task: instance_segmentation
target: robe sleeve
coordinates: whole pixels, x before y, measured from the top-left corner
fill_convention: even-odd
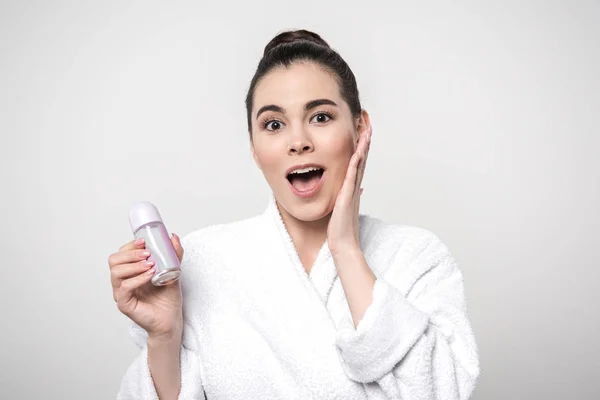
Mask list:
[[[202,379],[202,366],[200,361],[199,352],[198,336],[188,315],[194,316],[193,288],[198,286],[198,278],[194,272],[195,268],[192,263],[192,259],[196,259],[194,252],[195,248],[192,244],[194,239],[189,233],[180,240],[185,251],[181,266],[183,272],[180,279],[183,300],[183,318],[184,324],[180,349],[180,357],[181,385],[178,400],[206,400]],[[148,361],[147,332],[129,318],[129,334],[133,341],[141,351],[128,368],[122,379],[116,400],[159,400],[150,371]]]
[[[144,330],[135,323],[131,322],[130,329],[130,335],[135,343],[141,350],[139,354],[129,366],[122,380],[117,396],[117,400],[159,400],[150,371],[148,361],[147,334]],[[193,333],[190,325],[186,323],[184,327],[182,344],[180,350],[181,389],[177,400],[206,400],[200,376],[200,370],[199,359],[194,348]]]
[[[369,398],[384,398],[408,400],[466,400],[471,396],[480,373],[477,345],[468,319],[462,274],[448,250],[432,232],[427,237],[427,243],[420,252],[407,263],[402,256],[391,265],[391,273],[377,278],[375,283],[372,302],[355,328],[350,317],[337,329],[336,343],[343,369],[350,379],[362,383]],[[393,274],[415,282],[406,296],[399,288],[401,284],[392,285]],[[407,272],[402,275],[397,272],[403,269]]]

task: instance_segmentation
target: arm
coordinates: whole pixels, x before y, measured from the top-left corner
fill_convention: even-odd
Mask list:
[[[347,293],[348,301],[353,317],[339,327],[336,342],[343,367],[349,378],[362,383],[369,397],[382,398],[464,400],[470,397],[479,374],[479,363],[476,344],[467,314],[462,275],[447,249],[433,234],[428,234],[420,246],[422,250],[408,260],[403,253],[393,264],[385,275],[377,278],[372,290],[372,302],[366,294]],[[357,272],[363,269],[349,266],[345,273],[347,283],[353,267]],[[351,285],[346,284],[343,291],[351,292]],[[360,316],[361,308],[368,304],[365,313]],[[407,296],[399,289],[406,286]],[[363,286],[368,288],[367,283],[363,282]],[[339,270],[345,266],[336,266]],[[360,263],[360,257],[355,262]]]
[[[153,380],[155,388],[159,398],[164,400],[177,399],[180,389],[180,383],[181,373],[180,362],[181,336],[175,338],[164,340],[153,338],[148,338],[147,345],[149,370]]]
[[[131,324],[130,333],[134,341],[142,351],[129,367],[122,380],[116,400],[162,399],[191,399],[206,400],[201,380],[199,359],[191,326],[185,323],[181,341],[158,341],[148,337],[145,331],[134,323]]]
[[[342,285],[352,318],[354,328],[358,325],[365,312],[372,302],[374,285],[376,281],[376,277],[368,265],[363,253],[357,245],[356,247],[348,247],[342,252],[337,253],[332,252],[335,266]]]

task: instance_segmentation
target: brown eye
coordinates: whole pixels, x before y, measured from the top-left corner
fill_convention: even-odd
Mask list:
[[[264,128],[268,130],[273,131],[281,129],[282,125],[283,124],[279,121],[275,120],[270,120],[272,121],[269,121],[264,124]]]
[[[317,113],[319,114],[315,114],[312,119],[313,120],[318,123],[325,123],[329,121],[332,117],[330,114],[326,113]]]

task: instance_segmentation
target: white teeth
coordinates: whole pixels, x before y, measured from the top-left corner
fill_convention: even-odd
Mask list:
[[[309,168],[299,169],[294,170],[289,174],[295,174],[306,173],[312,171],[321,170],[321,168],[315,167],[307,167]]]

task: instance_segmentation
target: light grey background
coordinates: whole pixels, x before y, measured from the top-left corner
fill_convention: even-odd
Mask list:
[[[255,2],[215,5],[208,2],[59,2],[3,1],[0,8],[0,92],[2,255],[0,397],[7,399],[113,399],[123,374],[138,351],[127,336],[126,322],[112,301],[107,257],[132,237],[127,220],[128,207],[136,200],[151,200],[159,206],[169,230],[183,235],[210,224],[237,220],[264,211],[269,188],[250,157],[243,98],[265,44],[279,31],[293,27],[318,31],[347,60],[357,77],[364,107],[371,113],[374,130],[361,211],[392,222],[416,225],[432,230],[450,246],[464,273],[469,313],[480,351],[482,373],[474,399],[595,399],[600,389],[599,235],[600,175],[600,6],[598,2],[442,2],[325,2]]]

